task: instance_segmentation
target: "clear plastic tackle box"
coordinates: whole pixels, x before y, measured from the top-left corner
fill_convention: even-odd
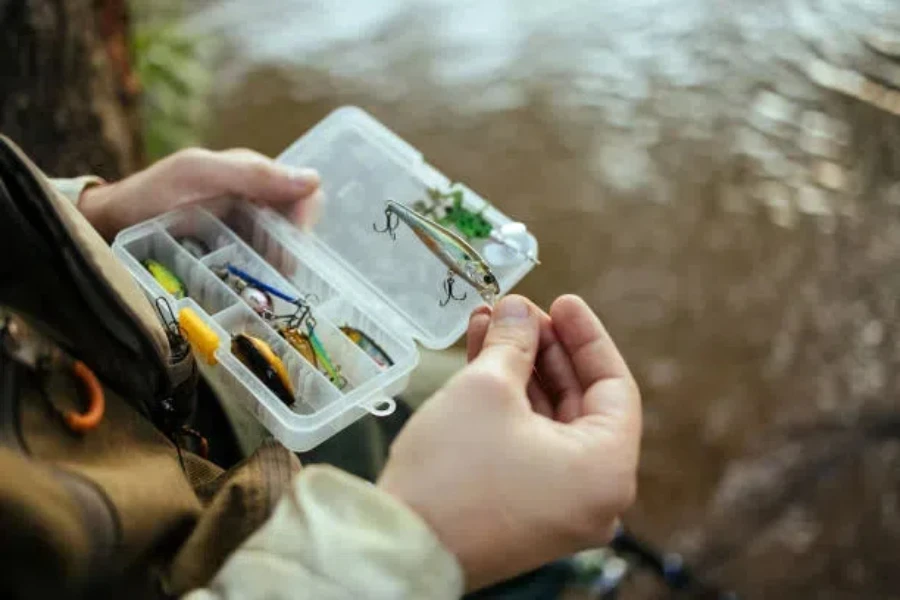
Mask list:
[[[458,277],[454,293],[467,298],[442,305],[448,268],[402,223],[396,230],[396,239],[373,228],[384,228],[387,199],[409,206],[429,199],[428,190],[462,190],[464,207],[480,213],[496,230],[512,221],[466,187],[452,182],[424,161],[421,154],[361,109],[346,106],[333,112],[276,158],[279,163],[318,169],[324,198],[320,218],[312,232],[303,232],[275,211],[243,202],[221,217],[195,208],[171,212],[120,232],[112,248],[151,299],[165,298],[176,315],[190,307],[220,339],[212,362],[198,357],[198,365],[216,389],[229,391],[223,401],[242,406],[287,447],[298,452],[312,449],[367,413],[384,416],[394,411],[393,397],[403,391],[419,358],[416,343],[431,349],[446,349],[464,334],[471,311],[484,300]],[[308,300],[315,323],[315,333],[346,382],[341,389],[288,342],[220,277],[221,268],[231,265],[287,295]],[[264,340],[284,362],[296,400],[289,408],[231,352],[231,337],[243,333]],[[533,264],[486,239],[471,243],[486,258],[503,294],[507,292],[527,274]],[[162,287],[143,264],[148,258],[160,262],[184,283],[187,297],[176,298]],[[347,326],[362,332],[378,345],[393,363],[379,363],[341,330]],[[186,235],[203,242],[204,250],[189,252],[180,242]],[[295,307],[275,297],[273,314],[288,313]],[[529,254],[537,256],[537,241],[525,231]]]

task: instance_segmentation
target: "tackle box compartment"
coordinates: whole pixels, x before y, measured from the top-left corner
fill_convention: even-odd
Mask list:
[[[409,206],[424,202],[429,206],[428,190],[461,191],[464,208],[478,213],[496,229],[512,221],[467,187],[452,182],[424,161],[421,154],[358,107],[343,107],[333,112],[278,156],[278,163],[315,168],[321,176],[323,201],[319,220],[313,230],[305,233],[274,210],[240,202],[218,216],[198,207],[176,210],[120,232],[112,249],[154,303],[163,298],[177,316],[183,308],[191,308],[219,339],[213,365],[198,355],[197,363],[229,411],[247,410],[262,427],[292,450],[306,452],[368,413],[383,417],[394,411],[393,397],[403,391],[419,358],[417,343],[432,349],[447,349],[465,332],[470,311],[483,302],[478,293],[457,277],[456,293],[467,297],[441,306],[448,269],[404,224],[397,227],[396,238],[376,230],[384,227],[387,199]],[[290,297],[301,298],[309,305],[316,337],[341,375],[337,382],[279,334],[272,322],[261,317],[220,275],[229,265]],[[231,337],[242,333],[264,340],[283,362],[296,399],[291,407],[284,403],[231,352]],[[504,295],[528,273],[533,264],[488,239],[470,242],[488,261]],[[188,293],[181,299],[168,292],[143,264],[148,259],[156,260],[180,279]],[[360,331],[391,359],[380,363],[345,333],[345,326]],[[297,307],[271,294],[274,315],[290,314]],[[537,257],[537,241],[527,232],[525,251]],[[192,252],[182,244],[185,236],[203,243]]]

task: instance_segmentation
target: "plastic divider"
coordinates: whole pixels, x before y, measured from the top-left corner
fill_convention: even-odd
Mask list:
[[[215,251],[208,254],[203,257],[200,262],[208,267],[218,266],[224,263],[223,258],[226,258],[232,254],[238,246],[238,244],[230,244],[220,248]]]
[[[146,276],[141,278],[146,288],[155,292],[157,297],[163,295],[171,300],[175,300],[174,295],[167,292],[146,269],[144,261],[150,259],[157,261],[174,274],[184,284],[187,295],[209,314],[217,313],[238,302],[238,298],[232,293],[207,269],[188,252],[183,248],[163,229],[154,227],[147,230],[124,244],[124,250],[138,266],[138,272]]]
[[[291,346],[248,307],[239,305],[216,316],[215,321],[232,336],[241,333],[261,339],[269,345],[273,351],[284,363],[295,392],[296,403],[290,410],[304,414],[310,414],[323,409],[341,398],[341,394],[324,375],[307,362]],[[266,396],[270,406],[277,405],[287,408],[247,367],[241,364],[249,387],[254,388],[254,394]],[[232,341],[228,340],[229,348]]]
[[[237,241],[237,236],[226,227],[217,219],[207,212],[198,208],[191,208],[176,212],[165,219],[164,224],[166,230],[177,243],[181,237],[187,236],[197,239],[205,245],[209,251],[205,254],[212,253],[221,248]]]
[[[411,342],[404,342],[385,329],[351,302],[341,297],[336,297],[321,306],[318,312],[340,328],[348,326],[358,330],[367,336],[385,352],[395,364],[406,362],[405,359],[417,351]]]
[[[321,341],[329,358],[340,370],[341,375],[347,379],[347,385],[341,390],[346,393],[380,374],[379,368],[369,356],[350,340],[325,316],[321,314],[315,305],[311,305],[311,314],[315,321],[315,334]],[[231,265],[244,271],[253,277],[291,297],[305,297],[288,282],[271,266],[243,246],[232,246],[215,253],[223,265]],[[273,313],[277,316],[288,316],[297,313],[296,306],[274,295],[270,295],[273,303]],[[305,320],[300,326],[300,332],[306,334],[308,331]],[[274,333],[275,329],[270,324],[266,324]],[[305,361],[305,357],[297,353]],[[297,351],[291,346],[292,351]]]
[[[290,282],[302,297],[309,298],[313,304],[321,304],[339,295],[337,290],[315,271],[306,265],[269,232],[256,213],[252,212],[251,208],[240,205],[227,215],[227,226],[234,227],[240,242],[262,258],[264,262],[282,278]],[[213,264],[209,260],[206,264]]]
[[[234,226],[239,229],[242,240],[263,256],[266,266],[290,286],[303,292],[300,297],[310,298],[310,304],[324,306],[338,301],[340,307],[351,307],[350,303],[339,296],[337,291],[270,232],[257,215],[247,207],[238,207],[229,214],[229,222],[235,221]],[[317,332],[327,347],[334,347],[343,361],[336,360],[350,384],[345,392],[380,372],[381,368],[376,361],[339,330],[341,324],[333,316],[343,318],[341,314],[313,310],[316,320],[322,322],[320,317],[325,316],[325,327]],[[400,356],[414,354],[415,350],[408,345],[404,350],[400,349],[401,343],[368,318],[359,309],[353,309],[353,316],[360,325],[350,324],[364,332],[379,344],[396,363]],[[221,256],[228,256],[225,251]]]

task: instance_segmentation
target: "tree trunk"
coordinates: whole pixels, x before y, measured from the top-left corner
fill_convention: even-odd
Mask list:
[[[113,180],[134,170],[140,161],[136,93],[127,56],[127,12],[122,0],[0,0],[0,61],[3,77],[0,87],[0,131],[15,141],[51,176],[69,176],[90,173]]]

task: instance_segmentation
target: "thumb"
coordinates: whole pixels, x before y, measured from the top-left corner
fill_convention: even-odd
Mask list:
[[[508,374],[521,383],[523,390],[530,379],[539,343],[539,310],[522,296],[511,295],[502,299],[494,309],[481,352],[474,362],[493,372]]]
[[[318,189],[320,181],[318,173],[313,169],[292,167],[280,164],[265,156],[254,151],[245,149],[230,149],[218,154],[215,167],[221,179],[233,192],[249,199],[272,205],[291,203],[311,195]]]

